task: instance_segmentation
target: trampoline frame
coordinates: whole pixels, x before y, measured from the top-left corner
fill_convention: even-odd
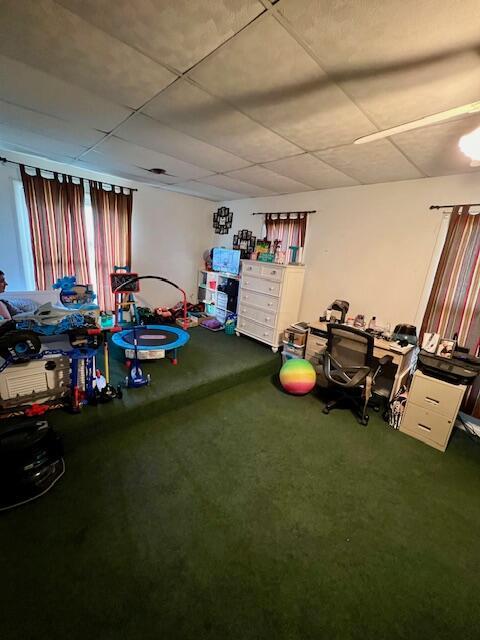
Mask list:
[[[133,334],[135,330],[138,338],[143,330],[166,331],[177,335],[177,340],[167,344],[137,345],[137,351],[174,351],[183,346],[189,341],[190,337],[188,333],[182,329],[169,325],[146,325],[144,326],[137,326],[125,329],[118,333],[112,334],[112,340],[114,344],[125,350],[134,350],[134,343],[127,342],[123,339],[128,334]]]

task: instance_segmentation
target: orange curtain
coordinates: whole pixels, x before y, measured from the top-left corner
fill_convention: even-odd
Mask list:
[[[112,310],[114,306],[114,297],[111,290],[110,276],[115,266],[131,266],[131,221],[133,200],[131,191],[125,194],[123,189],[113,187],[108,191],[102,188],[102,183],[90,181],[90,188],[91,203],[94,223],[95,261],[97,280],[97,288],[98,304],[102,310]]]
[[[78,283],[90,283],[90,277],[85,230],[83,181],[74,184],[70,176],[55,173],[52,179],[43,177],[37,168],[34,175],[26,172],[25,166],[21,165],[20,169],[29,217],[36,286],[39,290],[50,289],[58,278],[75,274]]]

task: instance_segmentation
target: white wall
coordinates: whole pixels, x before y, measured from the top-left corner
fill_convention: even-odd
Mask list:
[[[435,270],[446,227],[443,214],[428,210],[431,204],[480,202],[480,173],[373,185],[369,185],[226,202],[233,212],[232,232],[227,236],[213,235],[214,245],[231,246],[232,234],[245,227],[261,237],[263,216],[251,216],[254,211],[272,212],[316,209],[317,213],[311,215],[308,222],[305,257],[306,271],[301,310],[301,320],[315,320],[336,297],[350,301],[350,315],[364,313],[368,320],[374,314],[379,322],[395,324],[400,322],[420,324],[426,302],[423,290],[428,290]]]
[[[134,196],[135,210],[132,221],[132,245],[133,269],[140,274],[166,277],[185,290],[190,301],[197,301],[197,281],[198,269],[203,265],[202,256],[204,252],[211,244],[212,212],[215,208],[215,203],[197,198],[153,188],[140,188]],[[151,307],[174,305],[179,299],[179,292],[174,288],[156,281],[141,281],[141,291],[137,298],[138,302]]]
[[[42,159],[0,150],[0,155],[29,165],[124,186],[139,188],[134,194],[132,225],[132,269],[146,275],[158,275],[169,278],[186,290],[192,300],[196,299],[197,270],[201,265],[202,252],[211,245],[211,216],[216,204],[209,201],[127,181],[119,178],[82,170],[75,167],[46,161]],[[6,273],[10,291],[26,289],[21,255],[13,181],[20,179],[19,167],[8,163],[0,165],[0,269]],[[151,306],[169,306],[177,302],[180,296],[174,288],[152,281],[141,282],[139,302]]]

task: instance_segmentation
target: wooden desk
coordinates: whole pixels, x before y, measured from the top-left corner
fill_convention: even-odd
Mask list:
[[[377,394],[385,396],[392,399],[404,382],[405,379],[412,369],[415,359],[417,349],[412,345],[402,348],[400,352],[391,348],[393,344],[386,340],[379,338],[374,338],[374,358],[379,359],[386,355],[390,355],[393,359],[391,365],[387,365],[378,376],[375,391]],[[322,356],[327,346],[327,324],[320,322],[309,322],[310,329],[307,341],[305,359],[311,361],[314,366],[319,366],[322,360]],[[393,365],[395,368],[395,373],[390,369]]]

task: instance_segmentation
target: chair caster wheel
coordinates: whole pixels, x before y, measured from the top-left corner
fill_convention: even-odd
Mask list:
[[[328,415],[330,411],[326,406],[322,411],[322,413]]]
[[[363,418],[360,418],[360,424],[364,425],[362,426],[367,426],[369,421],[369,417],[368,415]]]
[[[378,413],[380,410],[380,406],[376,405],[373,407],[374,411]]]

